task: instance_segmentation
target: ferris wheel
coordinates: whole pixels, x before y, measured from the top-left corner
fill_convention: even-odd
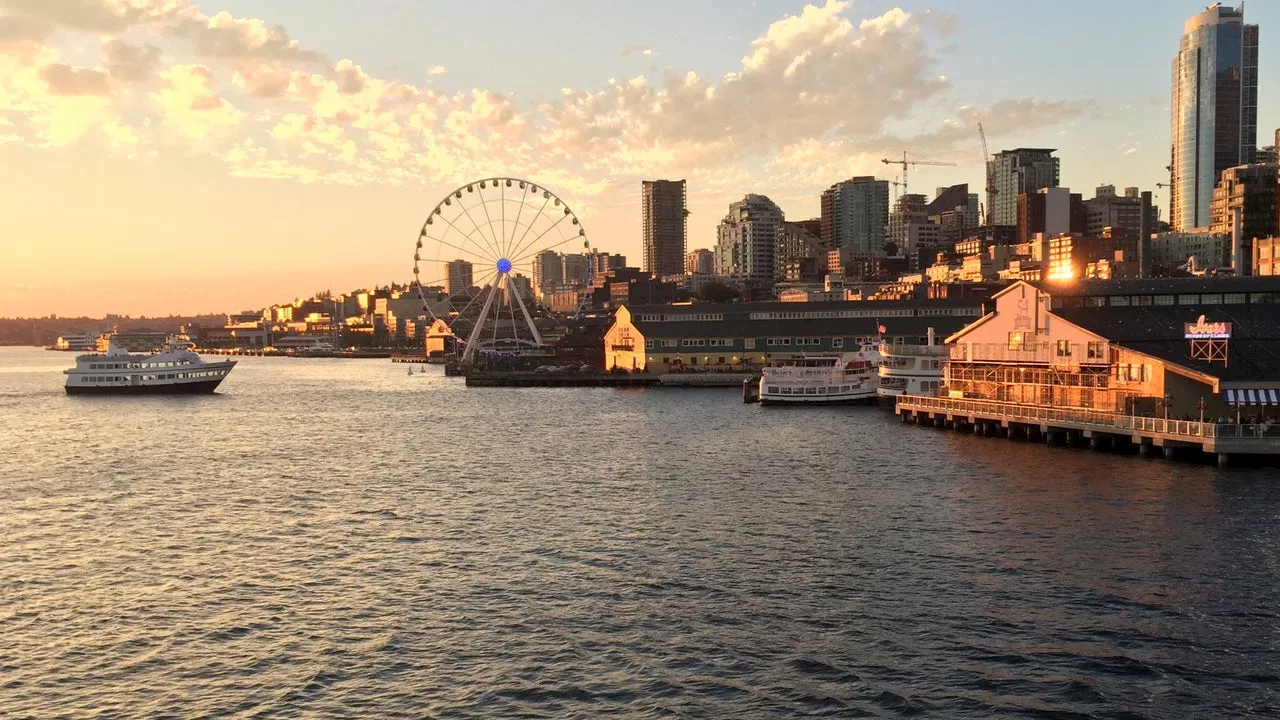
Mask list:
[[[544,186],[522,179],[499,177],[473,181],[447,194],[433,209],[421,227],[414,254],[414,283],[425,314],[446,324],[457,345],[459,360],[469,362],[481,350],[516,352],[545,344],[534,319],[539,310],[534,301],[541,286],[564,285],[591,287],[591,245],[579,220],[566,203]],[[558,254],[582,254],[575,261],[562,260]]]

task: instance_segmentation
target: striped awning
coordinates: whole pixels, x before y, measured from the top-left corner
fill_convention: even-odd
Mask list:
[[[1280,405],[1280,390],[1274,389],[1227,389],[1222,392],[1228,405]]]

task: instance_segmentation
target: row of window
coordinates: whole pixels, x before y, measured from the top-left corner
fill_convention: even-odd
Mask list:
[[[169,362],[162,362],[158,363],[90,363],[89,370],[109,370],[132,369],[144,369],[159,368],[176,367],[188,364],[189,363]]]
[[[652,350],[656,347],[666,348],[689,347],[716,347],[733,348],[736,340],[729,338],[711,338],[709,339],[664,339],[657,341],[650,339],[645,339],[645,349]],[[822,347],[824,338],[810,337],[808,338],[766,338],[765,345],[772,347],[786,346],[813,347]],[[847,339],[852,347],[858,347],[870,343],[879,343],[880,339],[876,337],[856,337]],[[843,349],[846,344],[846,337],[829,338],[831,349]],[[744,349],[751,350],[756,348],[757,341],[754,337],[742,339]],[[886,340],[892,345],[905,345],[906,337],[895,336]],[[920,337],[917,342],[922,345],[927,344],[927,337]],[[630,347],[613,346],[613,350],[630,350]]]
[[[855,386],[847,385],[838,386],[793,388],[789,386],[766,386],[763,393],[774,395],[833,395],[843,393],[851,393]]]
[[[1086,355],[1087,359],[1105,359],[1105,343],[1098,341],[1088,341],[1086,345]],[[1059,340],[1056,344],[1056,353],[1057,357],[1061,357],[1068,358],[1072,356],[1073,350],[1073,346],[1078,346],[1078,343],[1073,343],[1069,340]],[[1013,339],[1011,336],[1010,341],[1010,346],[1012,350]]]
[[[980,307],[952,307],[950,308],[894,308],[806,311],[763,311],[750,313],[749,318],[755,320],[831,319],[838,318],[918,317],[931,316],[948,316],[975,317],[980,314]]]
[[[723,321],[723,313],[699,313],[697,314],[642,314],[637,317],[638,321],[643,322],[669,322],[692,321]]]
[[[1201,293],[1154,295],[1104,296],[1053,298],[1051,303],[1053,309],[1091,307],[1132,307],[1184,305],[1188,306],[1209,305],[1267,304],[1280,302],[1280,293]]]
[[[221,375],[221,371],[197,371],[193,372],[164,374],[141,375],[140,380],[145,381],[214,377]],[[128,381],[129,376],[85,376],[83,381],[89,383],[116,382],[123,382]]]

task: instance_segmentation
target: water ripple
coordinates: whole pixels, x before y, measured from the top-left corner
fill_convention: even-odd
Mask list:
[[[1100,718],[1274,717],[1280,714],[1280,613],[1276,610],[1279,489],[1266,471],[1233,471],[1066,451],[901,426],[871,408],[779,413],[739,403],[735,391],[467,390],[439,375],[407,377],[385,362],[246,359],[215,398],[70,399],[57,392],[63,355],[0,348],[0,434],[11,440],[0,468],[0,717],[404,718],[989,717]]]

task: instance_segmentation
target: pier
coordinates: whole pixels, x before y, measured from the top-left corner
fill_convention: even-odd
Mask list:
[[[1242,424],[1157,418],[1083,409],[1062,409],[993,401],[919,396],[900,396],[895,410],[903,422],[971,432],[980,435],[1037,441],[1074,447],[1081,444],[1097,450],[1137,448],[1140,455],[1149,455],[1157,447],[1169,461],[1190,450],[1215,456],[1220,467],[1228,466],[1233,455],[1280,456],[1280,424]]]

